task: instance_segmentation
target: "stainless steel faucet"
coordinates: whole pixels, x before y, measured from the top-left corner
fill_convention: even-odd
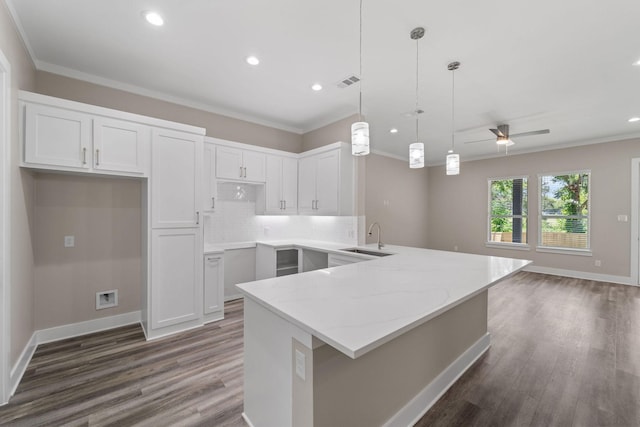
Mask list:
[[[378,234],[377,235],[377,242],[378,250],[381,250],[384,246],[384,245],[381,241],[381,228],[379,222],[375,222],[370,225],[368,232],[368,235],[372,235],[372,231],[373,227],[377,225]]]

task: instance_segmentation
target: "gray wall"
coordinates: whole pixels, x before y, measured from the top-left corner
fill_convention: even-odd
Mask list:
[[[366,159],[366,186],[365,205],[366,225],[367,229],[374,222],[378,222],[381,226],[383,243],[419,247],[427,247],[427,238],[428,200],[427,195],[428,169],[410,169],[407,161],[374,154],[370,154]],[[366,236],[367,243],[376,243],[377,229],[372,236]]]
[[[104,107],[197,126],[206,128],[208,136],[297,153],[302,150],[302,135],[253,123],[176,104],[111,88],[42,71],[37,71],[35,91],[42,94]]]
[[[530,259],[538,266],[626,277],[630,277],[630,245],[631,223],[617,221],[618,214],[631,215],[631,159],[640,157],[640,139],[630,140],[518,155],[510,155],[492,159],[462,162],[460,176],[447,177],[443,166],[429,168],[428,189],[429,199],[428,222],[428,240],[430,249],[452,250],[457,245],[460,251],[481,254]],[[538,229],[537,221],[538,209],[538,190],[537,175],[543,173],[554,173],[584,169],[591,170],[591,246],[594,257],[536,252]],[[530,251],[485,248],[487,237],[488,194],[487,180],[491,178],[515,176],[524,175],[529,177],[529,235]],[[594,262],[597,258],[602,261],[602,267],[595,267]]]
[[[11,235],[8,247],[9,252],[11,323],[10,365],[13,366],[33,333],[34,318],[33,297],[34,289],[33,256],[30,223],[33,210],[33,178],[27,173],[19,169],[20,149],[19,151],[17,89],[33,90],[35,86],[35,69],[17,32],[4,0],[0,5],[0,49],[10,63],[11,69],[11,134],[10,138],[11,144],[7,152],[10,181],[9,185],[10,217],[9,227]]]

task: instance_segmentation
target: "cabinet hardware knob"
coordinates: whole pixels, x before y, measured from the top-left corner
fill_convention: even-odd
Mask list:
[[[199,211],[196,211],[196,225],[199,225],[200,219],[200,215]]]
[[[212,206],[211,206],[213,210],[215,207],[215,197],[211,197],[212,202]]]
[[[244,178],[248,177],[247,176],[247,171],[246,173],[247,168],[245,167],[244,167]]]
[[[84,147],[82,148],[83,154],[83,159],[82,161],[83,165],[86,164],[86,149],[87,151],[86,147]]]
[[[100,157],[99,159],[100,150],[98,149],[96,149],[96,166],[99,166],[100,164]]]
[[[241,165],[240,168],[240,173],[239,177],[242,178],[243,176],[243,169]]]
[[[283,203],[283,209],[286,210],[286,200],[284,200]]]

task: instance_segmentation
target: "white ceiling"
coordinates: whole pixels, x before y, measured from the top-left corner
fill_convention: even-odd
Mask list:
[[[511,134],[546,128],[552,133],[518,139],[509,152],[516,153],[640,136],[640,122],[628,123],[629,117],[640,116],[640,66],[631,65],[640,59],[640,2],[636,0],[431,0],[363,0],[363,112],[370,124],[372,149],[407,158],[408,144],[415,140],[415,118],[402,115],[415,109],[416,42],[408,36],[413,27],[424,26],[427,34],[420,42],[420,107],[426,111],[420,117],[420,140],[427,144],[427,164],[441,164],[451,144],[451,74],[446,65],[455,59],[463,63],[456,73],[456,149],[463,160],[497,155],[495,142],[468,144],[462,142],[493,137],[488,128],[504,123],[511,125]],[[358,111],[358,85],[341,90],[335,84],[345,76],[358,73],[358,35],[359,1],[332,0],[316,1],[286,0],[7,0],[38,68],[281,128],[303,134]],[[164,27],[151,27],[140,15],[145,9],[159,11],[165,18]],[[249,55],[259,56],[261,64],[252,68],[244,60]],[[309,86],[319,81],[325,89],[314,93]],[[400,130],[394,136],[388,132],[393,126]]]

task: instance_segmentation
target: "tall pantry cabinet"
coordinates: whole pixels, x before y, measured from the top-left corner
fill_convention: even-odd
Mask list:
[[[147,330],[147,335],[152,338],[202,323],[203,269],[201,203],[203,136],[163,129],[154,129],[151,147],[150,209],[151,226],[150,263],[150,315],[151,323]]]

